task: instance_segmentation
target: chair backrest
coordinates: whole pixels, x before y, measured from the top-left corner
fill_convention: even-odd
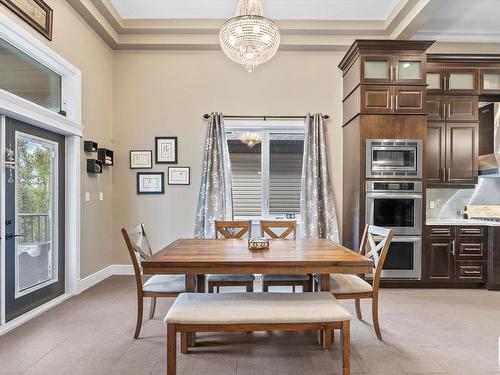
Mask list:
[[[378,290],[383,266],[394,234],[394,230],[371,225],[366,225],[360,245],[359,253],[373,260],[374,264],[373,290]]]
[[[134,270],[137,286],[139,290],[142,290],[143,284],[142,282],[140,261],[148,258],[152,256],[151,247],[145,231],[143,223],[140,224],[128,229],[122,228],[121,232],[125,241]]]
[[[296,240],[296,221],[294,220],[287,221],[281,220],[261,220],[260,222],[261,236],[264,237],[268,236],[272,239],[285,239],[292,235],[292,239]],[[273,229],[283,229],[283,232],[281,234],[277,234]]]
[[[227,239],[234,238],[238,239],[242,238],[246,233],[249,239],[251,236],[251,221],[221,221],[215,220],[215,238],[218,239],[223,238]]]

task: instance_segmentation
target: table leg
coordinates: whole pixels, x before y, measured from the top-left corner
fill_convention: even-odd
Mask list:
[[[203,274],[198,274],[197,277],[197,292],[200,293],[205,293],[205,275]]]
[[[328,274],[321,274],[320,277],[320,282],[319,291],[330,291],[330,275]]]

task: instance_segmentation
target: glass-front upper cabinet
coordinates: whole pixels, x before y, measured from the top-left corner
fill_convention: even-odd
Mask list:
[[[480,81],[481,93],[486,94],[500,94],[500,69],[481,69],[480,74]]]
[[[446,69],[445,84],[445,89],[448,93],[467,94],[477,94],[479,90],[478,79],[478,72],[476,69],[460,68],[455,68],[451,69]]]
[[[362,83],[375,83],[379,84],[390,83],[415,84],[424,84],[425,59],[421,56],[380,56],[374,55],[372,56],[363,56],[362,59],[361,79]]]
[[[445,70],[443,69],[433,69],[428,67],[426,77],[427,89],[427,93],[432,94],[441,94],[444,92]]]
[[[390,83],[393,79],[394,71],[392,65],[392,60],[390,56],[372,56],[361,56],[361,83],[375,83],[379,84],[384,83]]]
[[[395,72],[394,75],[394,79],[397,83],[412,84],[425,84],[425,58],[421,56],[395,56],[393,59],[393,64]]]

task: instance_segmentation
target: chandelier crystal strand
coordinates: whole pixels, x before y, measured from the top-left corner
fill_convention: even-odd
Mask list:
[[[220,31],[220,40],[221,46],[226,55],[232,60],[244,66],[248,72],[252,72],[257,66],[266,62],[273,58],[277,51],[280,43],[280,35],[278,26],[271,20],[262,16],[262,4],[261,0],[239,0],[236,17],[229,20],[223,25]]]

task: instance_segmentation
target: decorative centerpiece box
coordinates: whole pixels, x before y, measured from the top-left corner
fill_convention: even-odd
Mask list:
[[[249,239],[248,242],[248,249],[253,251],[254,250],[268,250],[269,248],[269,240],[263,238],[261,239]]]

